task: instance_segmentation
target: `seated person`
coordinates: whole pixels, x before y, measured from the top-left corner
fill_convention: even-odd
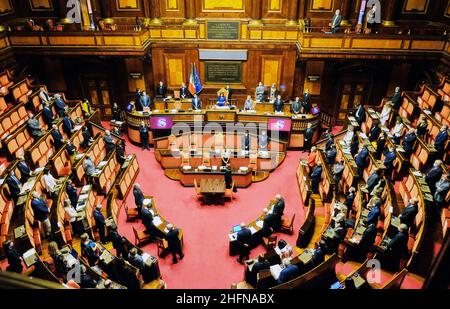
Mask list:
[[[277,284],[282,284],[291,280],[299,276],[300,275],[300,271],[299,269],[296,265],[292,265],[290,260],[291,259],[287,258],[283,260],[283,264],[284,268],[280,273],[279,277],[277,281]]]
[[[219,107],[226,107],[227,105],[227,100],[224,94],[225,93],[220,93],[219,97],[218,97],[216,106]]]
[[[414,197],[409,200],[409,201],[408,205],[403,209],[401,214],[399,216],[401,224],[402,223],[410,227],[414,224],[415,218],[418,212],[418,199]]]
[[[405,155],[408,159],[413,151],[414,147],[417,137],[416,133],[416,129],[412,128],[411,128],[404,137],[402,144],[402,146],[405,151]]]
[[[359,241],[355,242],[351,241],[355,246],[348,246],[348,253],[351,258],[360,261],[365,260],[370,249],[374,243],[377,235],[376,223],[370,223],[364,231]]]
[[[386,102],[383,107],[380,117],[380,124],[386,126],[390,125],[389,124],[388,122],[390,119],[393,108],[392,103],[390,102]]]

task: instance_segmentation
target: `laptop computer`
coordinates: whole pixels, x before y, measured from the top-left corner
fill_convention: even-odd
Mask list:
[[[232,230],[234,233],[238,232],[242,229],[240,225],[235,225],[237,226],[233,226]]]

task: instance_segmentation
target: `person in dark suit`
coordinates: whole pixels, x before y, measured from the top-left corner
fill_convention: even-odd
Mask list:
[[[18,161],[17,168],[19,169],[20,173],[20,182],[22,183],[26,183],[32,174],[32,170],[31,169],[27,163],[22,155],[18,155],[17,158],[19,162]]]
[[[355,156],[358,151],[359,147],[359,142],[358,135],[354,133],[351,139],[350,147],[350,151],[353,157],[354,156]]]
[[[131,265],[135,267],[141,271],[142,272],[145,266],[144,261],[141,255],[140,255],[135,247],[132,247],[130,251],[127,258]]]
[[[313,124],[309,123],[307,125],[306,131],[305,129],[304,140],[305,150],[310,151],[312,145],[312,141],[314,133],[313,128],[312,130],[312,125]]]
[[[418,212],[418,199],[414,197],[410,199],[408,205],[403,209],[401,214],[399,215],[400,221],[401,223],[405,224],[409,227],[410,227],[414,224],[415,218]]]
[[[386,167],[385,171],[385,175],[389,176],[390,177],[393,170],[394,166],[393,166],[395,158],[396,158],[396,154],[395,150],[393,146],[389,146],[388,149],[388,150],[385,154],[385,158],[383,162],[384,166]]]
[[[295,101],[292,102],[291,107],[291,113],[293,114],[297,114],[301,113],[302,109],[302,104],[299,97],[297,97],[296,96]]]
[[[32,194],[33,198],[31,204],[31,206],[34,212],[34,219],[42,223],[44,230],[45,234],[47,237],[51,235],[51,225],[50,221],[48,217],[50,213],[50,211],[44,199],[43,199],[36,190]]]
[[[66,183],[66,192],[73,208],[76,208],[78,200],[78,193],[77,189],[73,184],[72,180],[68,179]]]
[[[112,243],[112,245],[116,252],[116,256],[119,257],[121,256],[125,258],[126,256],[126,252],[125,241],[123,237],[119,234],[117,230],[117,226],[115,224],[109,227],[109,237]]]
[[[88,148],[89,145],[92,139],[92,137],[87,126],[83,126],[82,130],[82,134],[83,140],[80,144],[81,147],[85,149]]]
[[[345,198],[345,200],[343,204],[347,207],[349,213],[352,208],[353,208],[353,204],[355,197],[355,191],[356,191],[354,187],[350,187],[348,192]]]
[[[331,165],[335,163],[337,153],[336,146],[335,144],[332,144],[330,149],[329,150],[325,152],[325,158],[328,165]]]
[[[224,176],[225,185],[226,189],[230,189],[232,186],[233,181],[232,178],[232,172],[231,165],[227,163],[225,171]]]
[[[166,96],[166,91],[167,89],[163,82],[164,81],[160,81],[158,87],[156,89],[156,96],[159,98],[165,98]]]
[[[59,117],[63,117],[67,107],[65,103],[60,94],[55,94],[54,97],[55,98],[54,102],[55,110]]]
[[[435,186],[436,184],[440,179],[443,173],[442,165],[442,161],[440,160],[436,160],[433,165],[433,167],[428,170],[425,174],[425,179],[432,193],[434,194],[435,190]]]
[[[367,256],[367,254],[374,243],[377,235],[376,223],[370,223],[364,231],[359,242],[355,246],[351,251],[351,255],[353,259],[360,260],[364,260]]]
[[[280,273],[279,277],[277,281],[277,284],[281,284],[289,281],[295,278],[300,275],[300,271],[298,267],[297,266],[290,263],[290,259],[285,259],[284,258],[283,263],[285,267]]]
[[[381,178],[381,170],[375,168],[373,172],[372,172],[367,180],[366,187],[365,185],[365,190],[370,193],[375,187],[378,183]]]
[[[242,137],[241,140],[241,144],[242,150],[248,152],[250,149],[250,136],[248,131],[246,131]]]
[[[402,98],[401,94],[400,87],[396,87],[392,98],[391,101],[393,105],[394,110],[399,110],[400,107],[402,103]]]
[[[366,119],[366,115],[364,107],[359,103],[355,106],[355,118],[359,125],[361,125]]]
[[[420,117],[419,122],[416,129],[417,129],[417,136],[424,138],[425,136],[428,132],[428,123],[424,114],[423,113]]]
[[[9,240],[7,240],[3,243],[4,253],[8,262],[8,267],[7,265],[6,271],[17,273],[22,273],[23,269],[22,261],[22,257],[20,253],[18,252],[14,246],[13,242]]]
[[[76,150],[75,144],[74,146],[70,140],[66,140],[65,142],[66,148],[67,154],[68,152],[69,157],[71,157],[77,153],[77,148]]]
[[[97,249],[95,249],[94,244],[95,244],[89,237],[87,233],[84,233],[80,236],[81,240],[81,245],[80,243],[81,251],[81,255],[88,260],[88,263],[90,267],[95,266],[97,262],[99,259],[99,253]]]
[[[369,152],[366,146],[364,144],[361,149],[356,155],[355,158],[355,162],[357,166],[357,169],[359,177],[362,177],[364,169],[366,168],[368,162],[368,158]]]
[[[152,212],[150,211],[150,207],[146,206],[143,206],[140,211],[141,219],[142,219],[142,223],[145,227],[146,229],[145,233],[152,236],[150,237],[156,237],[156,232],[157,228],[155,226],[153,222],[153,217],[154,219]]]
[[[150,108],[152,103],[150,96],[144,91],[141,94],[139,101],[139,102],[143,109],[146,108]]]
[[[227,85],[226,88],[225,88],[228,93],[227,97],[227,101],[230,105],[230,102],[232,99],[233,90],[231,89],[230,85]]]
[[[445,152],[445,145],[448,138],[448,129],[447,125],[443,125],[435,138],[434,143],[434,147],[437,151],[440,158],[442,158]]]
[[[17,204],[17,202],[20,192],[22,188],[22,184],[19,180],[15,174],[13,170],[6,170],[6,174],[8,175],[5,180],[8,186],[9,191],[13,200],[14,204]]]
[[[274,101],[277,97],[279,93],[278,88],[277,90],[276,85],[274,82],[269,90],[269,99],[270,101]]]
[[[246,281],[255,287],[257,282],[257,276],[260,271],[270,269],[270,265],[269,260],[265,259],[264,254],[260,254],[257,259],[253,266],[249,276]]]
[[[339,31],[342,20],[343,19],[341,15],[340,14],[340,10],[336,10],[335,14],[332,19],[329,25],[331,28],[331,32],[332,34],[336,34]]]
[[[450,176],[447,172],[447,174],[443,174],[441,178],[435,185],[434,199],[436,204],[436,209],[438,212],[438,217],[439,217],[442,206],[443,208],[448,202],[446,201],[446,197],[450,189],[450,182],[449,180]]]
[[[166,234],[165,239],[167,240],[168,246],[168,250],[171,254],[173,259],[173,264],[178,263],[177,254],[179,258],[179,260],[183,259],[184,255],[182,249],[182,244],[180,239],[179,238],[179,234],[180,232],[178,228],[173,228],[175,227],[171,224],[167,224],[167,229],[170,231]]]
[[[321,162],[318,162],[316,166],[313,169],[311,175],[312,190],[314,194],[318,194],[319,192],[319,184],[321,180],[322,174],[323,169],[321,165]]]
[[[53,128],[52,127],[53,122],[55,118],[52,110],[49,106],[48,103],[45,102],[43,105],[42,115],[43,115],[44,122],[47,124],[48,128],[49,129]]]
[[[311,94],[309,93],[309,89],[305,89],[305,91],[302,98],[302,104],[301,102],[302,108],[302,113],[307,114],[311,112]]]
[[[180,88],[180,97],[181,99],[185,99],[188,95],[188,89],[184,82],[183,82]]]
[[[278,95],[276,99],[275,99],[273,104],[274,110],[274,112],[283,112],[284,101],[282,100],[281,95]]]
[[[245,223],[241,223],[241,230],[238,231],[236,241],[238,245],[239,256],[237,260],[239,263],[243,264],[243,261],[244,257],[247,261],[249,259],[250,249],[250,245],[252,234],[249,228],[248,229]]]
[[[116,150],[115,155],[116,153],[116,159],[118,163],[122,166],[126,160],[126,156],[124,146],[123,147],[122,143],[117,143],[116,146]]]
[[[73,130],[75,126],[74,122],[70,118],[66,112],[63,119],[63,131],[69,138],[72,136],[73,132]]]
[[[403,139],[402,146],[405,151],[405,157],[409,158],[412,153],[417,138],[416,131],[413,127],[412,129],[410,129],[404,137]]]
[[[102,213],[102,205],[100,204],[98,204],[96,208],[93,212],[94,222],[95,220],[96,227],[100,237],[100,241],[104,244],[108,243],[107,242],[107,240],[105,232],[105,219],[103,214]]]
[[[115,150],[115,144],[114,139],[112,136],[110,131],[106,129],[105,134],[103,137],[103,140],[105,144],[105,147],[107,154],[108,155]]]
[[[377,224],[381,213],[381,206],[382,202],[380,198],[376,198],[373,205],[368,214],[366,219],[364,220],[364,224],[367,226],[371,224]]]
[[[329,150],[330,149],[332,144],[334,144],[334,135],[330,132],[326,138],[327,138],[327,141],[325,147],[325,151]]]
[[[148,149],[149,150],[150,150],[149,141],[149,129],[147,125],[142,120],[140,127],[139,125],[139,129],[141,144],[142,150]]]
[[[274,231],[277,225],[279,226],[278,222],[279,220],[278,216],[273,213],[268,213],[268,209],[266,207],[263,211],[264,214],[262,232],[263,230],[263,236],[266,237],[270,236]]]
[[[136,111],[141,111],[143,110],[143,106],[141,105],[141,101],[142,91],[138,88],[135,93],[135,107]]]
[[[285,205],[285,201],[283,197],[279,194],[277,194],[275,198],[275,203],[273,207],[273,214],[281,219],[284,213]]]
[[[398,233],[393,237],[387,246],[386,254],[386,258],[388,258],[388,264],[393,271],[397,271],[399,267],[400,261],[401,259],[406,257],[407,253],[407,245],[409,236],[408,233],[408,227],[404,224],[400,224],[398,229]]]
[[[117,121],[115,122],[120,122],[122,120],[120,107],[119,106],[116,101],[115,103],[114,101],[112,110],[113,114],[113,120]]]
[[[197,95],[198,94],[194,94],[193,96],[192,103],[192,109],[195,110],[201,110],[202,108],[201,100],[200,99]]]
[[[51,136],[52,136],[54,143],[54,144],[56,151],[60,150],[63,147],[64,143],[64,138],[56,125],[53,125],[52,128]]]
[[[135,183],[133,186],[133,193],[135,201],[135,204],[139,214],[141,213],[142,205],[143,207],[143,202],[145,198],[139,183]]]
[[[325,261],[326,248],[326,244],[324,240],[320,240],[317,244],[317,248],[314,251],[314,253],[311,262],[311,267],[309,268],[313,268],[317,266]]]
[[[81,269],[80,282],[79,284],[82,289],[92,289],[96,288],[97,284],[97,281],[92,278],[87,272],[87,269],[85,265],[81,265]]]
[[[368,137],[370,142],[373,142],[377,140],[381,132],[381,130],[379,126],[379,124],[378,122],[373,124],[369,132],[369,136]]]
[[[380,159],[385,147],[386,143],[386,136],[384,132],[381,132],[376,142],[375,157],[376,159]]]

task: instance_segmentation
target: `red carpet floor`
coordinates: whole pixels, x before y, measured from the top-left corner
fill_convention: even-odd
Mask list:
[[[295,212],[294,235],[277,234],[279,239],[284,239],[294,247],[298,228],[304,219],[304,210],[300,203],[300,198],[296,178],[296,169],[298,165],[299,158],[304,158],[307,153],[299,152],[289,152],[283,164],[264,181],[259,183],[253,183],[248,189],[239,189],[233,201],[221,206],[203,206],[194,198],[194,188],[184,188],[179,182],[168,179],[164,174],[163,170],[155,159],[153,151],[143,151],[128,142],[126,152],[137,154],[140,170],[137,180],[142,186],[144,193],[155,196],[157,210],[170,222],[183,229],[185,258],[177,264],[172,264],[171,255],[159,260],[161,273],[169,288],[187,288],[191,289],[202,288],[229,288],[232,282],[238,282],[243,279],[244,267],[236,262],[236,257],[229,257],[229,248],[228,233],[233,226],[242,222],[251,222],[261,214],[262,210],[277,193],[282,194],[286,202],[285,216],[290,216]],[[132,226],[143,229],[141,222],[129,223],[125,222],[125,215],[122,210],[119,220],[119,232],[129,239],[134,240]],[[143,247],[144,251],[156,256],[157,250],[155,243]],[[261,246],[251,251],[251,257],[255,257],[265,249]],[[134,199],[132,193],[127,198],[128,205],[134,205]]]

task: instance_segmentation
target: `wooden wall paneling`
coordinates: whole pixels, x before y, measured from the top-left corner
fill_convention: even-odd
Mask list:
[[[405,0],[402,12],[403,14],[407,13],[420,14],[426,14],[427,12],[428,7],[429,3],[429,0]]]
[[[202,18],[251,18],[251,12],[252,2],[257,0],[193,0],[189,2],[195,2],[196,16]]]
[[[310,93],[313,95],[321,95],[321,85],[324,78],[324,70],[325,62],[323,61],[308,61],[306,64],[306,68],[304,85],[304,89],[309,89]],[[320,77],[319,81],[317,82],[311,82],[307,81],[307,76],[309,75],[319,75]]]
[[[186,67],[185,54],[173,55],[175,54],[165,54],[165,71],[167,72],[165,84],[171,88],[179,88],[182,82],[184,82],[187,76],[185,68]]]
[[[164,18],[169,18],[184,19],[185,17],[185,1],[183,0],[162,0],[161,3],[161,17]],[[194,5],[194,3],[191,4]]]
[[[53,11],[54,9],[52,0],[29,0],[31,9],[33,11]]]
[[[296,1],[294,0],[264,0],[263,3],[263,18],[266,19],[287,19],[288,17],[289,2],[292,1]]]
[[[333,10],[333,0],[313,0],[311,1],[310,2],[310,11],[323,12],[332,12]]]
[[[116,0],[117,8],[117,10],[131,11],[132,10],[140,10],[140,1],[138,0]]]
[[[112,0],[112,17],[132,17],[141,16],[141,17],[145,16],[145,7],[143,3],[143,1],[150,1],[148,0]]]
[[[450,0],[448,0],[448,1],[445,12],[444,16],[448,18],[450,18]]]
[[[126,72],[128,84],[128,92],[130,93],[134,93],[136,89],[146,89],[146,83],[144,71],[143,58],[139,58],[135,57],[136,58],[125,58],[124,61]],[[142,77],[138,78],[134,78],[130,76],[130,73],[140,73]]]
[[[281,73],[283,66],[283,57],[276,55],[261,55],[261,64],[262,72],[261,72],[263,84],[269,87],[274,83],[275,83],[278,89],[280,87],[281,79]]]
[[[0,16],[8,15],[13,13],[14,12],[14,8],[12,4],[11,0],[0,0]]]

